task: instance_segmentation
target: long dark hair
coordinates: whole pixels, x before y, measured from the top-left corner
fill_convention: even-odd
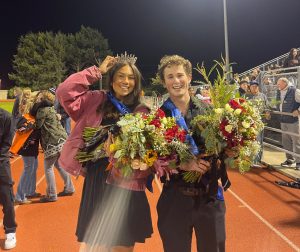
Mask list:
[[[142,77],[141,73],[135,65],[128,62],[124,62],[120,63],[116,63],[107,73],[106,80],[108,88],[108,92],[109,90],[115,97],[115,92],[113,89],[113,85],[112,85],[114,77],[118,70],[127,65],[132,69],[134,77],[135,82],[135,86],[134,87],[133,92],[124,97],[124,99],[122,103],[132,109],[134,109],[140,102],[141,83]],[[110,101],[107,101],[100,105],[97,110],[98,112],[102,111],[104,114],[107,113],[111,112],[115,110],[113,105],[112,105]]]
[[[299,50],[298,52],[297,48],[292,48],[289,53],[288,58],[288,60],[290,60],[294,59],[293,55],[293,51],[296,50],[297,52],[296,56],[295,57],[296,59],[299,55]]]

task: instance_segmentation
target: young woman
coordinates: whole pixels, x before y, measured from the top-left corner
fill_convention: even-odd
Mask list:
[[[289,53],[289,54],[284,62],[283,67],[295,67],[300,65],[300,56],[298,50],[296,48],[292,48]]]
[[[58,158],[59,158],[62,147],[65,142],[67,135],[64,129],[61,124],[59,119],[53,106],[54,96],[48,91],[41,91],[37,96],[36,101],[30,112],[30,113],[35,119],[35,125],[36,129],[40,129],[41,133],[41,145],[44,152],[44,167],[46,180],[47,184],[46,195],[39,200],[43,203],[52,202],[57,201],[57,196],[61,196],[72,195],[75,191],[70,175],[66,171],[62,169],[58,163]],[[64,182],[64,190],[58,194],[57,194],[54,170],[53,169],[54,165],[58,171]]]
[[[16,125],[17,133],[11,150],[20,143],[18,137],[25,137],[25,134],[22,134],[22,132],[31,131],[31,132],[26,140],[19,149],[17,153],[22,156],[24,167],[23,172],[20,179],[15,197],[15,204],[28,204],[32,202],[27,198],[32,198],[40,196],[41,194],[36,192],[36,174],[38,165],[38,161],[37,157],[39,152],[38,150],[39,146],[40,131],[37,129],[32,129],[33,124],[30,124],[29,120],[31,119],[29,116],[29,111],[33,105],[33,100],[35,95],[29,90],[24,90],[24,92],[20,102],[20,107],[18,110],[22,115],[19,119]]]
[[[108,159],[104,158],[87,164],[84,170],[74,157],[79,148],[83,147],[82,130],[86,127],[115,124],[122,114],[130,112],[148,112],[148,109],[140,105],[139,98],[141,87],[141,74],[134,64],[135,59],[131,57],[115,57],[108,56],[99,67],[94,66],[72,75],[59,86],[56,93],[59,101],[76,124],[71,134],[63,148],[59,162],[67,171],[74,175],[85,174],[85,178],[76,233],[78,241],[86,243],[86,250],[101,249],[100,251],[132,251],[136,242],[144,242],[146,238],[150,237],[153,231],[151,222],[150,209],[145,193],[146,175],[129,181],[125,179],[116,186],[110,176],[110,184],[106,183],[109,173],[105,170],[108,165]],[[100,80],[107,72],[108,92],[103,90],[89,91],[89,85]]]

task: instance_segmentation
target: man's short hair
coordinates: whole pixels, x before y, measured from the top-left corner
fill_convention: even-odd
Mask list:
[[[192,75],[192,65],[190,61],[178,55],[165,55],[160,61],[160,63],[158,67],[158,73],[160,80],[164,81],[164,71],[166,67],[174,65],[182,65],[187,75]]]

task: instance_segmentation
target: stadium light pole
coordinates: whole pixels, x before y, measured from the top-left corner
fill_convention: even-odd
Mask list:
[[[224,32],[225,50],[225,70],[227,82],[230,78],[230,74],[229,59],[229,53],[228,36],[228,32],[227,15],[227,4],[226,0],[223,0],[223,4],[224,18]]]

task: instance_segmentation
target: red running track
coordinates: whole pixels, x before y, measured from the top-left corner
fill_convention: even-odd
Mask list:
[[[226,227],[227,233],[226,249],[230,252],[279,252],[300,251],[300,190],[291,188],[283,187],[274,184],[275,180],[290,180],[284,176],[274,171],[266,169],[254,169],[243,176],[235,171],[228,171],[232,186],[225,194],[227,209]],[[73,180],[77,191],[73,196],[60,198],[57,202],[40,204],[36,201],[29,205],[16,206],[16,216],[18,224],[17,235],[17,247],[11,251],[20,252],[61,252],[78,251],[80,247],[74,234],[82,188],[83,178]],[[162,245],[156,225],[157,218],[156,211],[156,203],[160,194],[159,185],[155,185],[155,190],[153,194],[147,194],[151,207],[154,229],[154,235],[143,244],[138,244],[135,248],[135,252],[159,252],[163,251]],[[43,173],[43,158],[40,154],[38,171],[37,192],[45,193],[46,182]],[[16,182],[15,191],[23,166],[21,158],[15,158],[12,162],[12,169],[13,177]],[[0,251],[3,251],[4,235],[3,228],[1,224],[0,233]],[[57,183],[58,191],[63,190],[63,182],[57,175]],[[192,251],[196,251],[194,241]],[[0,219],[4,218],[1,212]]]

